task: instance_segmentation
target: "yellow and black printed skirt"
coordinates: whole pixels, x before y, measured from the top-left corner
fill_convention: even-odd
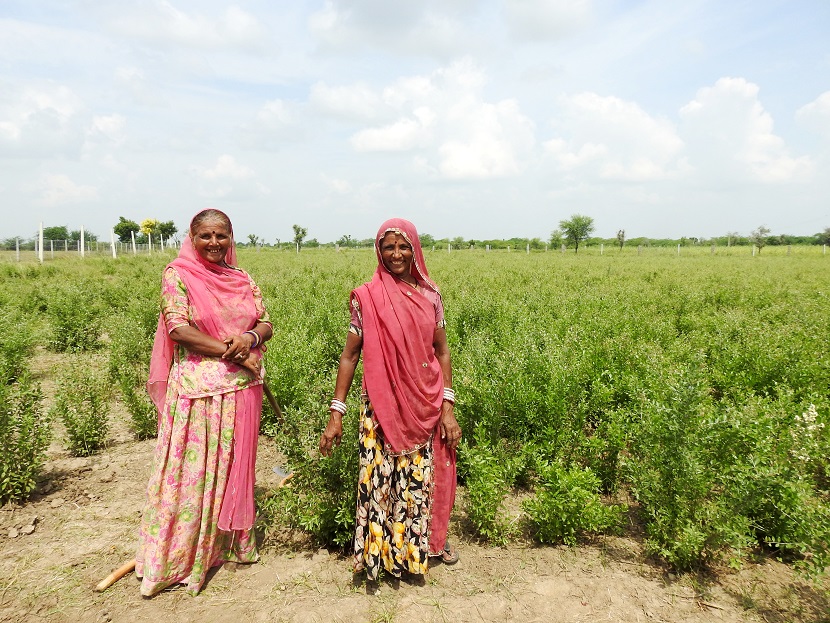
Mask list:
[[[383,433],[376,421],[371,403],[364,397],[361,413],[359,433],[360,466],[358,487],[356,528],[354,546],[354,572],[366,571],[368,579],[376,580],[381,567],[398,578],[404,573],[423,574],[427,571],[429,548],[429,524],[432,488],[432,442],[413,452],[397,456],[385,451]]]

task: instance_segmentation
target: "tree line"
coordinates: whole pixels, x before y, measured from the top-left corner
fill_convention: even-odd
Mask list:
[[[830,245],[830,226],[813,235],[774,234],[763,224],[746,235],[733,231],[713,238],[689,237],[657,239],[644,237],[628,238],[624,229],[619,229],[614,238],[594,237],[595,225],[593,217],[574,213],[570,218],[561,220],[557,229],[553,230],[547,239],[516,237],[505,239],[467,239],[461,236],[450,238],[436,238],[428,233],[419,235],[422,246],[427,250],[434,248],[459,250],[473,248],[536,250],[568,248],[577,253],[580,246],[597,246],[601,244],[622,249],[625,245],[649,247],[702,246],[755,246],[760,250],[767,246],[806,245]],[[314,238],[307,239],[308,227],[292,224],[293,237],[286,240],[276,238],[273,244],[255,234],[247,234],[247,242],[238,238],[237,245],[257,247],[261,246],[299,250],[304,247],[372,248],[374,242],[373,238],[358,239],[346,233],[333,242],[321,242]],[[120,242],[129,243],[134,239],[137,244],[145,244],[151,239],[156,242],[162,239],[179,241],[179,236],[186,233],[186,229],[179,231],[174,222],[148,218],[139,223],[121,216],[112,229]],[[81,230],[70,230],[65,226],[52,226],[43,228],[44,241],[65,241],[79,243]],[[10,250],[19,244],[21,248],[34,248],[36,236],[28,240],[9,238],[0,242],[0,248]],[[84,231],[85,241],[95,242],[99,239],[94,233]]]

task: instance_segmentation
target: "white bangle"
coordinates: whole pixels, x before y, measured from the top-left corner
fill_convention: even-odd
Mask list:
[[[345,415],[347,406],[344,402],[336,399],[332,399],[330,406],[330,410],[338,411],[341,415]]]
[[[455,402],[455,393],[453,389],[445,387],[443,390],[443,400],[447,401],[454,404]]]

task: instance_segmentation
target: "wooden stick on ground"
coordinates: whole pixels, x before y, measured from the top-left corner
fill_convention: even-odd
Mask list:
[[[105,578],[95,587],[95,591],[99,592],[103,591],[112,585],[117,581],[135,569],[136,564],[136,560],[131,560],[115,570]]]

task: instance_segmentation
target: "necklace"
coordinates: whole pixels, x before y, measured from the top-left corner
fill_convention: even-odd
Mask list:
[[[403,279],[400,279],[401,282],[410,287],[417,290],[418,286],[417,282],[416,282],[413,284],[411,284]]]

